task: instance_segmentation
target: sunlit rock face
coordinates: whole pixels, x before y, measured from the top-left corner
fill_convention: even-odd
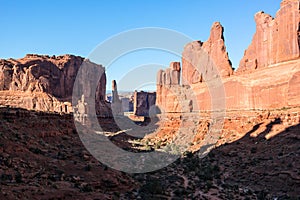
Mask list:
[[[283,0],[275,18],[263,12],[259,12],[255,14],[256,30],[252,41],[241,60],[239,68],[234,73],[225,46],[223,32],[224,29],[219,22],[214,23],[211,29],[210,37],[206,42],[196,41],[190,43],[185,46],[182,55],[181,70],[177,70],[176,74],[181,72],[179,84],[172,84],[172,76],[169,75],[173,68],[171,63],[171,67],[165,70],[159,70],[157,77],[157,106],[166,112],[172,113],[179,112],[210,111],[216,107],[215,99],[219,99],[224,104],[223,109],[229,110],[273,109],[287,107],[294,107],[300,105],[300,94],[299,85],[300,81],[299,34],[299,23],[300,19],[299,8],[299,0]],[[221,88],[223,93],[214,92]],[[176,65],[180,66],[180,62]]]
[[[278,63],[299,58],[299,24],[300,20],[299,7],[299,0],[283,0],[280,8],[277,13],[275,18],[261,11],[255,14],[256,32],[253,37],[252,41],[247,50],[245,50],[244,56],[240,62],[238,72],[248,71],[265,67]]]
[[[102,75],[98,84],[96,94],[89,94],[89,88],[81,88],[82,92],[84,89],[86,97],[93,95],[95,96],[96,106],[103,108],[108,106],[99,106],[98,104],[104,104],[106,89],[106,77],[104,67],[95,64],[81,57],[72,55],[54,56],[27,54],[24,58],[18,59],[14,59],[0,60],[0,104],[9,106],[42,111],[59,112],[67,113],[72,112],[71,100],[72,96],[74,83],[79,69],[82,65],[92,65],[99,70],[102,71]],[[91,79],[93,74],[88,75]],[[86,80],[78,80],[82,82]],[[106,110],[108,113],[108,108]]]
[[[183,51],[182,56],[182,84],[186,85],[198,83],[212,78],[216,75],[223,77],[229,77],[233,72],[232,66],[227,53],[223,34],[224,28],[219,22],[215,22],[212,26],[209,39],[205,42],[197,41],[192,42],[186,45]],[[213,62],[215,68],[212,68],[208,65],[202,65],[206,61],[201,60],[203,52],[205,52]]]

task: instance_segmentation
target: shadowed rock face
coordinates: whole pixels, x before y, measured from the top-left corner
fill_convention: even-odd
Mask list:
[[[285,0],[281,2],[281,6],[274,19],[270,15],[263,12],[259,12],[255,14],[256,29],[256,33],[254,34],[252,42],[246,51],[245,50],[244,56],[240,62],[238,72],[246,71],[266,67],[270,65],[294,59],[299,58],[299,24],[300,20],[299,7],[299,0]]]
[[[148,117],[152,115],[150,114],[154,114],[155,110],[156,96],[156,92],[147,92],[141,91],[139,92],[135,91],[134,94],[134,114],[137,116],[141,116]]]
[[[43,111],[72,112],[71,102],[73,87],[78,70],[85,59],[79,56],[67,55],[50,57],[41,55],[27,54],[24,58],[16,59],[0,60],[0,104]],[[105,73],[103,67],[87,61],[84,61],[88,64],[95,65],[95,67],[99,67],[104,72],[97,87],[96,100],[98,102],[104,102],[106,81]]]

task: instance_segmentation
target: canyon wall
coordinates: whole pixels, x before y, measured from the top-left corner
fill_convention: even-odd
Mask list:
[[[300,81],[299,34],[299,0],[284,0],[274,19],[270,16],[262,12],[256,13],[255,18],[257,25],[257,29],[252,42],[246,51],[244,56],[237,71],[233,72],[226,48],[224,43],[223,28],[219,22],[214,23],[212,27],[209,39],[205,42],[198,41],[192,42],[186,45],[182,54],[181,79],[181,84],[168,84],[171,82],[165,78],[169,70],[163,71],[159,71],[157,77],[157,106],[163,111],[172,113],[181,112],[188,112],[218,110],[252,110],[279,109],[300,106],[300,90],[299,85]]]
[[[299,37],[300,32],[299,25],[300,20],[299,7],[299,0],[283,0],[275,18],[261,11],[255,14],[256,30],[251,43],[247,50],[245,50],[244,56],[240,62],[239,69],[236,71],[241,72],[266,67],[270,65],[299,58]]]
[[[215,22],[212,26],[209,39],[206,42],[196,41],[190,43],[185,46],[182,55],[182,85],[188,85],[198,83],[212,79],[216,74],[222,77],[227,77],[233,74],[233,70],[226,50],[225,43],[223,33],[224,29],[219,22]],[[206,59],[211,59],[216,67],[214,68],[206,64],[208,63],[203,56],[203,50],[210,56]]]
[[[106,77],[104,68],[100,65],[97,65],[88,61],[81,57],[72,55],[52,56],[53,57],[41,55],[27,54],[24,58],[18,59],[14,59],[0,60],[0,105],[4,105],[9,106],[42,111],[59,112],[67,113],[72,112],[71,100],[72,96],[73,88],[77,73],[81,65],[84,64],[92,65],[103,72],[97,87],[96,98],[97,106],[102,108],[104,112],[109,112],[109,107],[105,105],[106,85]],[[86,91],[90,88],[78,88]],[[93,74],[89,74],[87,77],[93,76]],[[87,94],[91,96],[96,94]],[[82,82],[86,80],[78,80]]]

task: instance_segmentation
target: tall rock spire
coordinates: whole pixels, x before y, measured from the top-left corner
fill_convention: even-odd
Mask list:
[[[196,83],[204,81],[207,79],[213,78],[213,75],[218,75],[222,77],[227,77],[232,75],[233,71],[230,60],[229,60],[227,51],[226,50],[224,38],[223,34],[224,30],[223,26],[219,22],[215,22],[212,26],[209,39],[206,42],[196,41],[190,43],[185,46],[182,56],[182,84],[187,85]],[[203,58],[203,54],[205,54],[213,61],[216,68],[212,69],[211,67],[205,65],[201,65],[201,58]]]

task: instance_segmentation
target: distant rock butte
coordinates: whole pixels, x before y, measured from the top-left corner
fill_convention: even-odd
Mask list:
[[[138,116],[142,116],[147,117],[151,116],[154,112],[156,100],[156,93],[154,92],[149,92],[139,91],[141,92],[135,91],[134,94],[134,115]]]
[[[261,11],[255,14],[256,32],[253,37],[252,42],[246,51],[245,49],[244,56],[240,62],[237,72],[247,71],[265,67],[274,64],[290,60],[300,58],[299,49],[300,25],[299,0],[285,0],[281,2],[281,6],[274,19],[269,15]]]
[[[24,58],[18,59],[14,59],[0,60],[0,105],[5,105],[42,111],[59,112],[67,113],[72,112],[71,101],[74,84],[78,70],[82,64],[82,63],[91,65],[102,70],[103,74],[100,80],[97,92],[96,99],[101,108],[106,108],[104,100],[105,98],[106,77],[104,69],[101,65],[97,65],[88,61],[81,57],[72,55],[54,56],[51,57],[43,55],[27,54]],[[107,107],[104,112],[109,112]],[[87,94],[91,96],[96,94]],[[90,78],[93,75],[89,75]]]
[[[300,60],[299,49],[300,41],[299,24],[300,20],[299,7],[299,0],[283,0],[275,19],[268,15],[262,12],[257,13],[255,17],[257,29],[252,42],[246,51],[244,56],[237,71],[234,73],[224,43],[223,32],[223,28],[219,22],[214,23],[212,27],[209,39],[205,42],[197,41],[192,42],[186,45],[182,54],[181,83],[173,85],[169,84],[170,80],[165,80],[170,69],[163,71],[159,71],[157,77],[157,106],[162,110],[170,113],[174,112],[207,111],[212,110],[212,100],[219,99],[226,104],[222,107],[227,110],[277,109],[279,108],[300,106]],[[225,96],[220,96],[214,92],[221,88],[216,83],[221,80],[224,87]]]

